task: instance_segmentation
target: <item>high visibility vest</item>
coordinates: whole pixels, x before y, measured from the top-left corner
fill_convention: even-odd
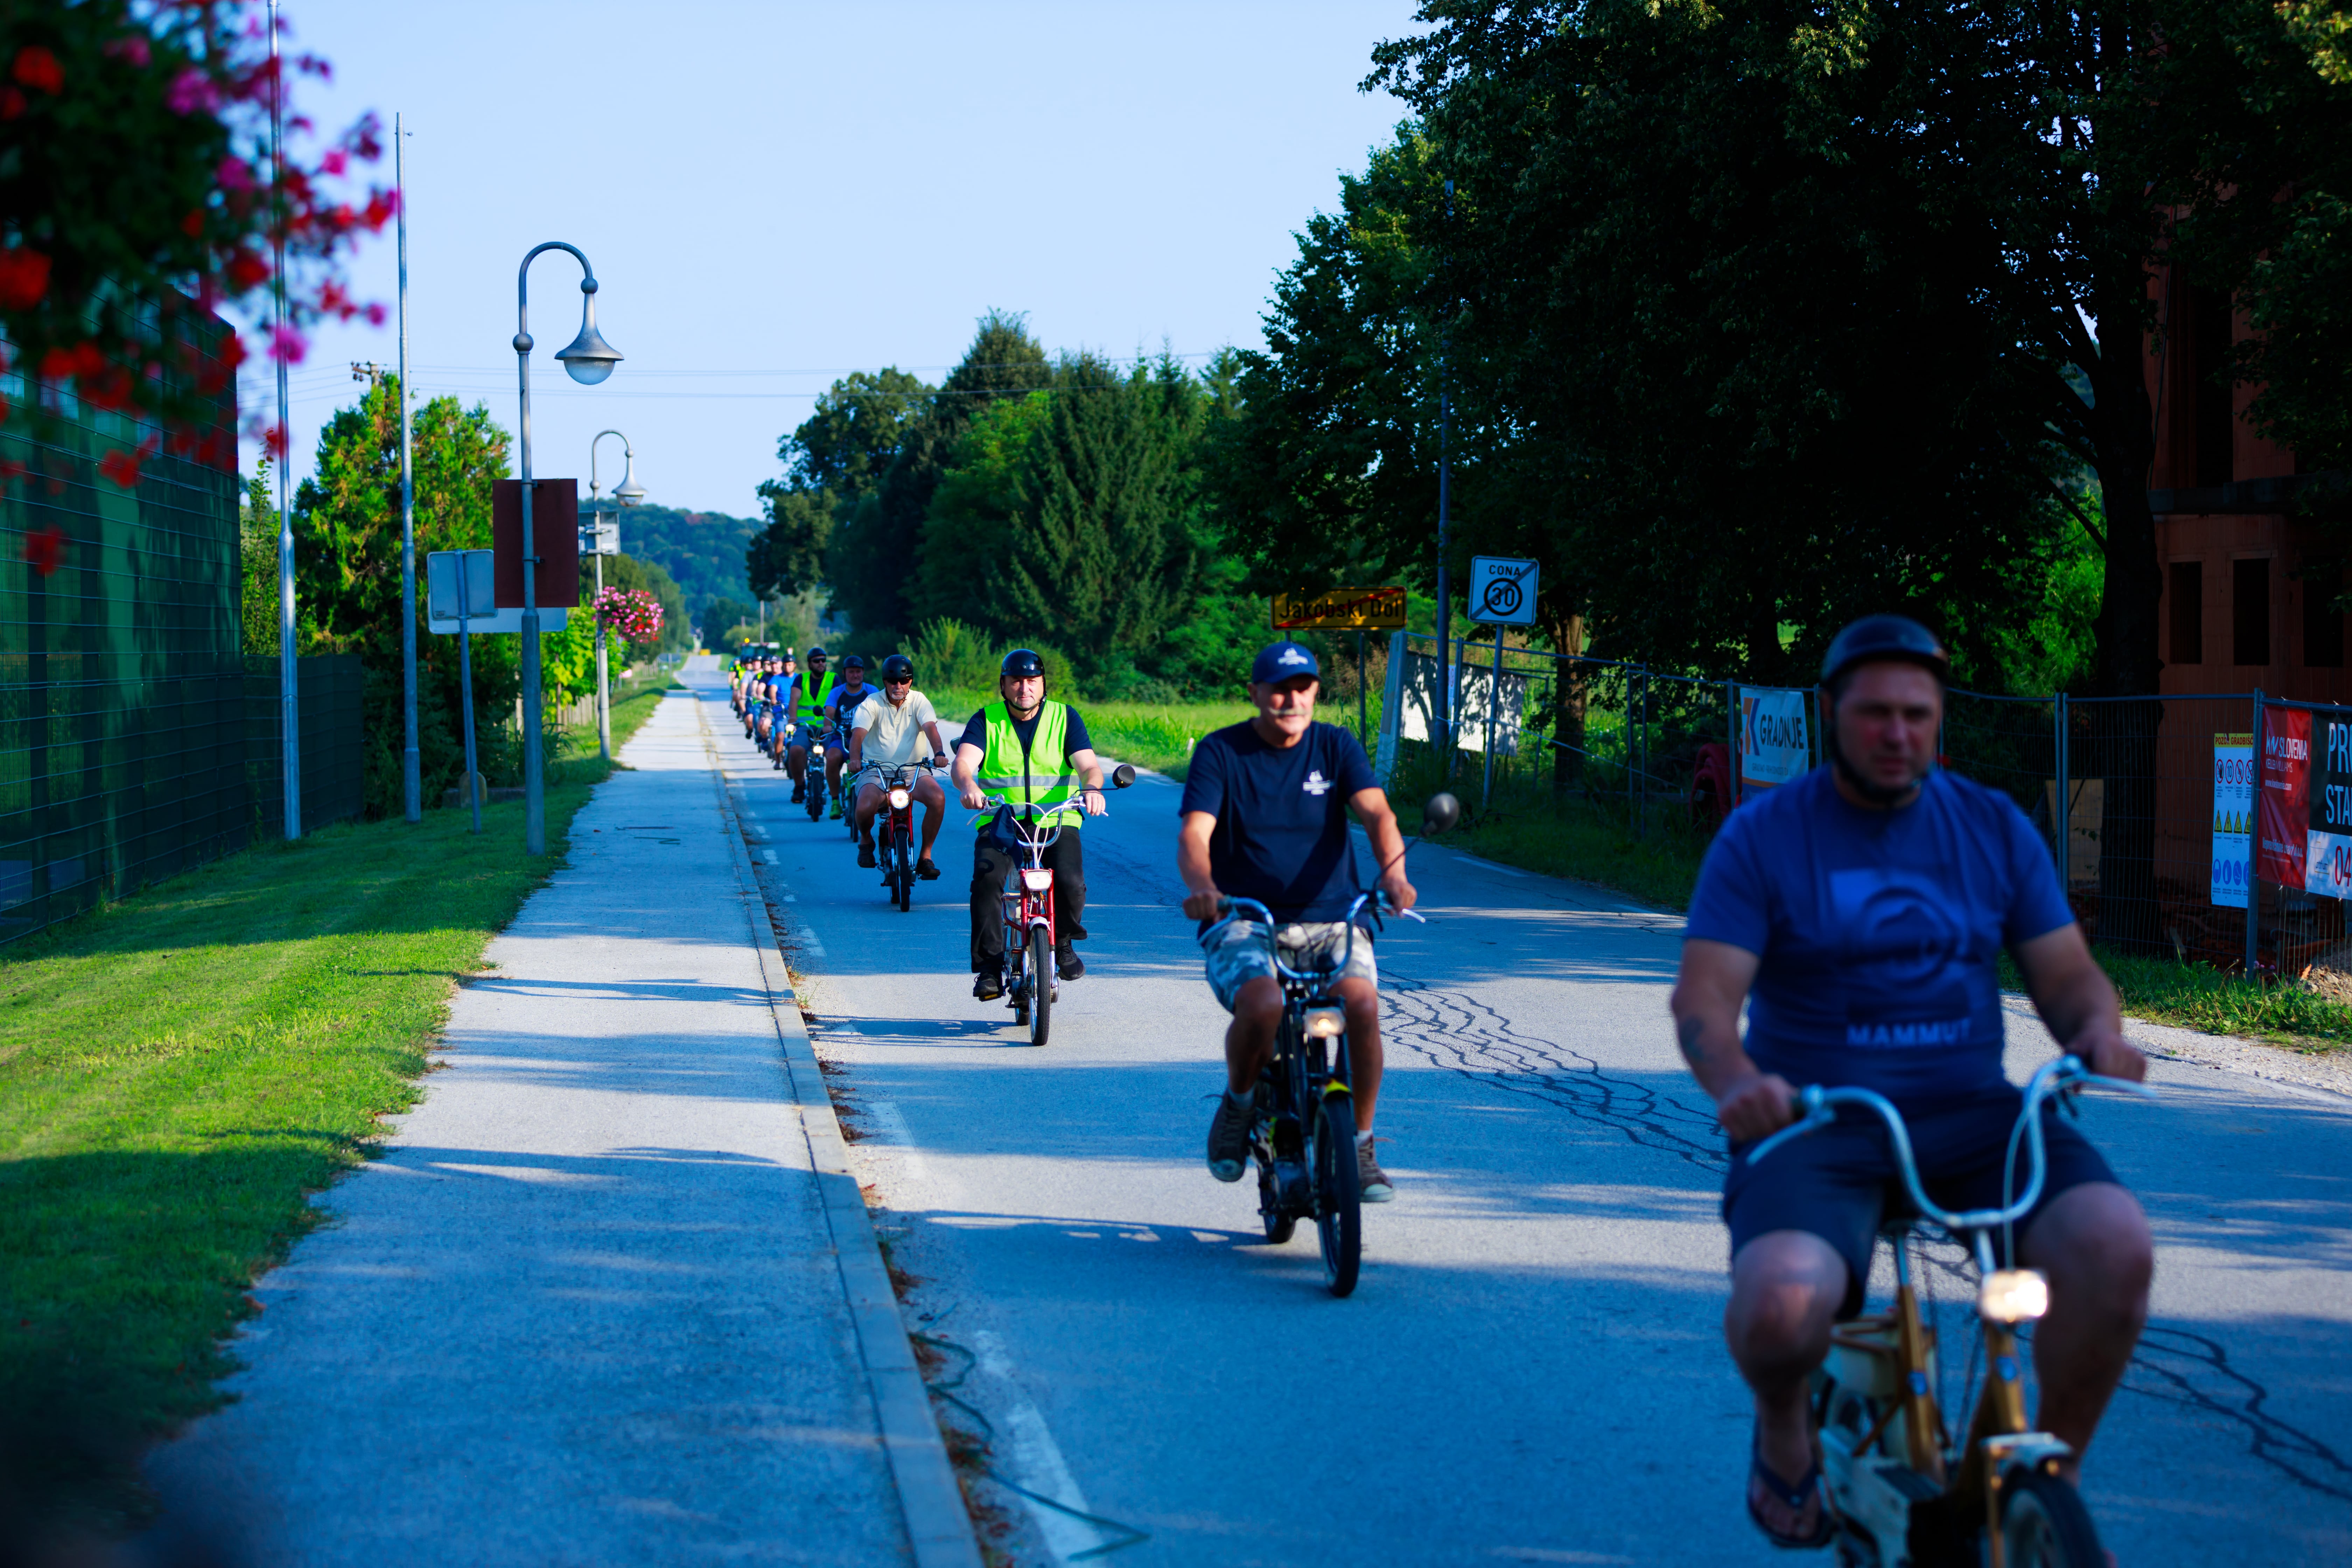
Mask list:
[[[824,701],[837,682],[836,673],[829,669],[820,678],[812,673],[803,676],[798,689],[800,694],[794,705],[794,716],[797,721],[814,723],[822,718]]]
[[[1024,752],[1006,703],[1000,699],[983,708],[987,742],[975,777],[982,792],[1001,795],[1016,805],[1049,807],[1071,799],[1081,782],[1069,763],[1066,749],[1068,710],[1066,705],[1047,699],[1042,705],[1033,742]],[[1055,819],[1066,828],[1076,828],[1082,821],[1082,814],[1065,814]]]

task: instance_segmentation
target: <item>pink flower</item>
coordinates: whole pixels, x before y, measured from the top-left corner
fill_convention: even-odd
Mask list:
[[[217,86],[201,70],[192,67],[183,70],[167,88],[166,104],[173,112],[184,116],[199,111],[213,112],[220,106]]]
[[[215,172],[216,182],[223,190],[244,192],[255,188],[252,172],[243,160],[232,154],[222,159]]]
[[[321,171],[330,176],[341,176],[345,173],[349,156],[341,148],[334,148],[325,153],[320,162]]]
[[[307,353],[307,342],[298,331],[289,325],[281,323],[272,328],[269,351],[271,359],[290,364],[300,363]]]
[[[110,57],[126,59],[136,68],[144,68],[150,65],[152,58],[149,41],[144,36],[132,34],[108,43],[104,51]]]

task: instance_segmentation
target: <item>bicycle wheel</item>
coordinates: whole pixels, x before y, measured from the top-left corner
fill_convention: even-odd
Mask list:
[[[904,831],[894,833],[898,905],[902,911],[911,911],[911,894],[916,878],[908,837]]]
[[[1030,1014],[1032,1046],[1042,1047],[1047,1043],[1052,997],[1053,954],[1045,929],[1042,925],[1031,928],[1027,940],[1028,965],[1032,990]]]
[[[824,807],[824,794],[821,764],[809,767],[806,773],[805,805],[808,816],[812,821],[822,819]]]
[[[1270,1162],[1262,1158],[1258,1165],[1262,1224],[1267,1244],[1280,1246],[1292,1239],[1296,1227],[1296,1217],[1282,1211],[1279,1206]]]
[[[1354,1112],[1349,1096],[1329,1094],[1322,1099],[1315,1131],[1314,1174],[1318,1209],[1318,1231],[1328,1289],[1337,1298],[1349,1296],[1356,1285],[1360,1258],[1360,1198],[1355,1148]]]
[[[2075,1489],[2057,1476],[2017,1467],[2009,1471],[2004,1483],[2001,1531],[2009,1568],[2099,1568],[2106,1560],[2090,1517]]]

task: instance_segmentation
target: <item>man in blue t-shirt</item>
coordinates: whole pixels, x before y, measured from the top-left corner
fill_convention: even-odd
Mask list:
[[[1257,716],[1204,737],[1192,754],[1180,811],[1179,872],[1188,890],[1182,910],[1203,925],[1218,918],[1220,898],[1241,895],[1265,904],[1277,925],[1274,936],[1292,968],[1333,961],[1348,942],[1346,913],[1361,889],[1346,820],[1349,806],[1365,827],[1380,867],[1379,882],[1397,910],[1411,909],[1415,895],[1402,868],[1404,847],[1396,820],[1359,741],[1345,729],[1313,721],[1320,669],[1311,650],[1287,640],[1263,649],[1255,661],[1250,689]],[[1250,1157],[1256,1080],[1270,1056],[1285,1005],[1261,924],[1236,917],[1207,950],[1207,976],[1217,999],[1234,1016],[1224,1043],[1229,1079],[1208,1135],[1208,1163],[1217,1180],[1237,1182]],[[1360,1194],[1363,1202],[1389,1202],[1394,1188],[1375,1160],[1372,1124],[1381,1070],[1377,978],[1370,931],[1360,931],[1336,990],[1348,1015]]]
[[[1878,1122],[1849,1119],[1783,1146],[1751,1170],[1746,1150],[1796,1119],[1793,1084],[1867,1087],[1886,1095],[1904,1114],[1928,1195],[1950,1208],[2001,1207],[2004,1156],[2022,1097],[2004,1076],[1997,957],[2012,952],[2041,1016],[2063,1046],[2101,1074],[2139,1080],[2146,1062],[2122,1037],[2118,999],[2074,921],[2044,846],[2008,797],[1934,767],[1948,663],[1933,634],[1902,616],[1875,616],[1846,627],[1824,658],[1821,701],[1831,763],[1740,807],[1710,847],[1694,895],[1672,1007],[1683,1055],[1715,1102],[1733,1152],[1722,1205],[1733,1252],[1727,1341],[1757,1403],[1748,1510],[1778,1545],[1823,1546],[1831,1535],[1810,1412],[1810,1374],[1827,1354],[1833,1321],[1859,1310],[1875,1237],[1897,1177]],[[2049,1275],[2051,1308],[2033,1338],[2043,1429],[2082,1454],[2126,1364],[2146,1316],[2153,1244],[2143,1212],[2087,1140],[2054,1117],[2044,1124],[2049,1174],[2038,1205],[2016,1228],[2024,1261]]]

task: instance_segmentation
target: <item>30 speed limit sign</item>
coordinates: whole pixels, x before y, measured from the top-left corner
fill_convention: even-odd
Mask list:
[[[1474,622],[1488,625],[1532,625],[1535,619],[1539,565],[1535,560],[1485,556],[1473,556],[1468,588],[1468,615]]]

